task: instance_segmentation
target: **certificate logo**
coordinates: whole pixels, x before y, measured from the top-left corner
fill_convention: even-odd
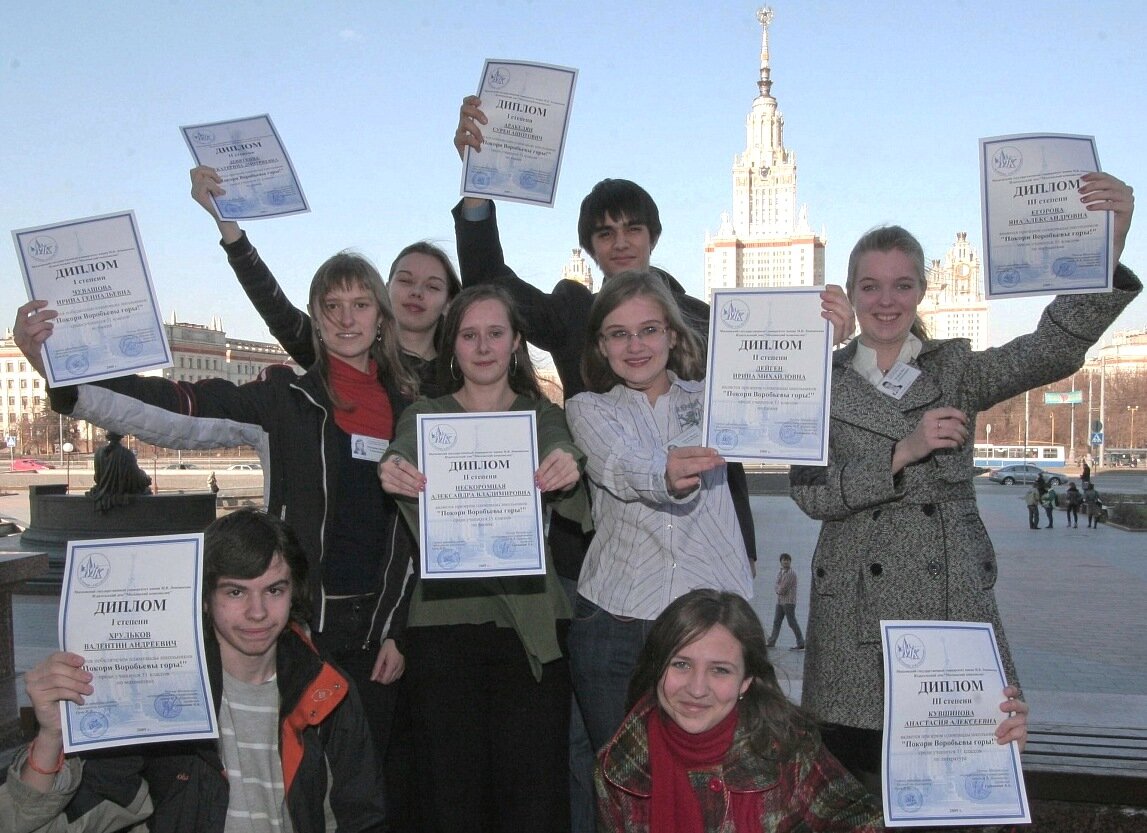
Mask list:
[[[1018,174],[1022,168],[1023,158],[1021,151],[1016,146],[1005,145],[996,150],[991,157],[991,164],[995,173],[1004,176]]]
[[[76,572],[76,576],[80,583],[86,587],[93,588],[100,586],[110,576],[110,564],[107,558],[101,553],[91,553],[82,559]]]
[[[894,648],[897,662],[906,668],[915,668],[921,665],[925,658],[925,648],[923,642],[913,634],[903,634],[896,642]]]
[[[898,792],[897,797],[897,801],[898,805],[902,811],[910,813],[918,812],[923,806],[923,795],[920,789],[913,786],[901,788]]]
[[[157,715],[162,719],[169,720],[177,718],[182,711],[183,706],[178,696],[172,693],[163,693],[155,697],[153,703],[153,707]]]
[[[80,351],[69,353],[64,360],[65,367],[68,373],[75,375],[79,375],[87,371],[89,366],[89,362],[86,349]]]
[[[1019,272],[1014,269],[1007,269],[1000,273],[998,280],[999,284],[1003,287],[1013,287],[1019,284],[1020,277]]]
[[[992,782],[989,776],[981,774],[971,774],[966,776],[964,785],[965,791],[969,798],[975,801],[983,801],[990,797],[992,790]]]
[[[120,340],[119,346],[122,355],[129,357],[134,357],[140,355],[143,350],[143,344],[140,338],[134,335],[125,335]]]
[[[432,446],[438,450],[448,450],[456,444],[457,440],[457,431],[445,423],[434,426],[429,433],[429,440]]]
[[[437,561],[440,568],[444,570],[453,570],[457,568],[461,561],[460,553],[455,549],[445,549],[438,554]]]
[[[80,717],[79,724],[80,731],[88,738],[98,738],[102,736],[107,732],[109,725],[108,718],[102,712],[96,711],[92,711],[84,714]]]
[[[1070,277],[1074,275],[1077,266],[1076,261],[1073,257],[1060,257],[1053,262],[1052,271],[1058,277]]]
[[[722,305],[720,309],[720,317],[721,323],[730,329],[736,330],[742,328],[749,321],[749,310],[747,305],[743,302],[739,300],[733,299]]]
[[[801,426],[798,422],[789,421],[780,426],[779,433],[779,440],[786,446],[791,447],[798,446],[802,440],[803,431]]]
[[[204,145],[215,143],[215,135],[213,131],[202,128],[198,128],[190,133],[191,140],[197,144]]]
[[[491,87],[495,89],[500,89],[506,86],[510,80],[510,76],[504,67],[498,67],[493,69],[488,78],[488,82]]]
[[[52,237],[45,235],[38,235],[27,242],[27,253],[33,259],[40,262],[49,261],[56,257],[58,253],[58,244]]]

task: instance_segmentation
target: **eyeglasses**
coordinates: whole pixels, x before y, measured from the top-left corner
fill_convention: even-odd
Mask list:
[[[658,341],[666,335],[668,328],[660,325],[651,325],[642,328],[633,333],[620,328],[601,332],[600,337],[608,346],[621,348],[627,347],[631,339],[636,338],[642,344]]]

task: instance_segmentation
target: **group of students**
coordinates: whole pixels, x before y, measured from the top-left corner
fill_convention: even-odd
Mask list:
[[[878,622],[881,618],[992,621],[1009,678],[997,739],[1025,741],[1027,716],[994,598],[995,556],[975,506],[971,444],[977,412],[1017,393],[1068,374],[1141,285],[1121,264],[1111,294],[1062,296],[1049,305],[1035,333],[978,354],[962,341],[931,341],[915,315],[926,288],[923,249],[900,227],[877,228],[857,242],[844,289],[821,293],[823,312],[844,344],[858,319],[861,333],[833,354],[829,466],[792,469],[792,496],[807,514],[824,522],[813,565],[802,710],[786,702],[765,653],[769,641],[751,608],[755,533],[742,471],[698,443],[709,308],[648,261],[662,231],[655,202],[634,182],[603,179],[582,202],[577,234],[604,274],[601,293],[566,280],[548,294],[520,279],[504,261],[492,202],[466,198],[454,210],[461,281],[443,252],[423,242],[402,250],[386,280],[361,256],[341,251],[318,267],[305,311],[294,307],[240,227],[216,217],[209,197],[225,193],[214,170],[192,170],[192,197],[214,217],[234,273],[273,334],[306,372],[274,371],[244,386],[217,379],[186,383],[133,376],[48,391],[53,409],[171,449],[253,444],[266,450],[267,523],[293,529],[300,553],[287,583],[301,613],[273,639],[329,659],[359,695],[345,698],[370,731],[371,754],[359,758],[362,779],[376,756],[385,776],[385,803],[351,819],[336,806],[345,759],[302,793],[286,751],[299,749],[281,669],[262,654],[254,682],[278,684],[282,738],[255,780],[283,786],[255,812],[237,802],[250,787],[245,776],[232,781],[229,802],[270,829],[485,831],[586,831],[601,830],[772,830],[803,822],[822,830],[877,828],[882,688]],[[534,479],[551,513],[546,576],[418,581],[416,505],[428,479],[416,468],[418,413],[527,411],[537,414],[540,466]],[[46,738],[16,762],[10,778],[28,786],[5,796],[26,809],[44,792],[57,796],[25,830],[63,830],[95,805],[69,796],[80,770],[59,756],[45,702],[90,694],[75,655],[55,655],[28,680]],[[1083,176],[1082,204],[1115,215],[1116,257],[1123,248],[1132,213],[1131,189],[1107,174]],[[14,339],[35,367],[56,313],[34,300],[18,311]],[[565,390],[565,411],[542,396],[526,342],[550,351]],[[468,96],[460,111],[454,146],[481,151],[482,102]],[[205,581],[205,607],[222,647],[229,643],[213,593],[243,582]],[[152,830],[176,829],[167,791],[151,791]],[[901,362],[917,371],[908,388],[890,394],[878,383]],[[245,581],[266,579],[278,558],[234,574]],[[111,791],[106,800],[145,812],[137,794]],[[714,772],[722,788],[693,789],[698,771]],[[228,777],[246,765],[220,743]],[[268,605],[251,603],[244,616],[265,617]],[[38,685],[64,673],[68,686]]]

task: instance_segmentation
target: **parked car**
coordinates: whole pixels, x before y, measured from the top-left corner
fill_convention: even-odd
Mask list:
[[[10,469],[13,472],[37,472],[43,470],[55,469],[55,466],[30,458],[17,458],[12,461]]]
[[[258,463],[241,463],[228,466],[228,470],[233,471],[262,471],[262,466]]]
[[[200,467],[191,463],[178,462],[176,463],[168,464],[164,469],[173,470],[184,470],[197,469]]]
[[[988,475],[988,480],[1006,485],[1034,483],[1038,476],[1042,474],[1046,483],[1051,486],[1060,486],[1064,479],[1058,475],[1049,472],[1037,466],[1029,464],[1014,464],[991,470]]]

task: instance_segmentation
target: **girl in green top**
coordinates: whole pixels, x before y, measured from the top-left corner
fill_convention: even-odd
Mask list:
[[[423,826],[441,833],[503,829],[541,831],[566,829],[569,820],[567,740],[571,693],[564,644],[571,609],[546,554],[546,576],[421,580],[414,593],[406,633],[407,682],[414,723],[414,780],[419,786]],[[566,500],[579,483],[583,458],[570,437],[562,410],[542,396],[511,298],[497,286],[481,286],[465,290],[450,304],[439,358],[439,379],[448,394],[411,405],[400,418],[394,440],[378,467],[383,488],[397,498],[404,516],[417,535],[417,496],[427,488],[427,479],[417,468],[417,414],[534,410],[541,464],[533,480],[540,492]]]

